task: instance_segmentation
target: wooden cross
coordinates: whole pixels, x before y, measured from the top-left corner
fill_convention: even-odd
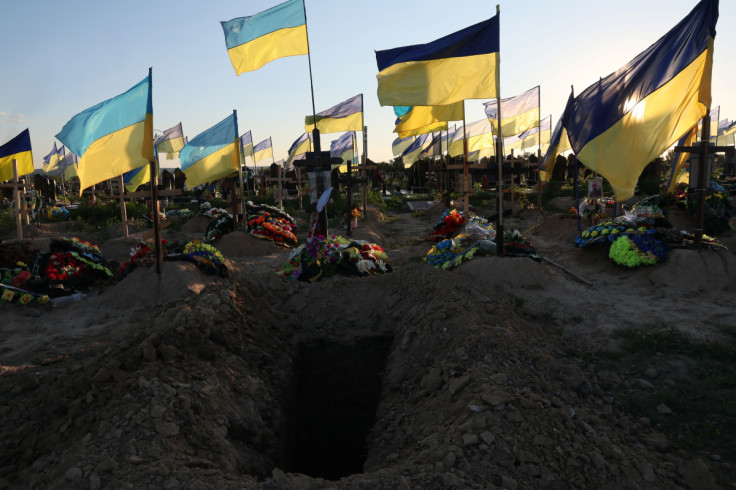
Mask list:
[[[287,179],[282,177],[283,170],[281,166],[277,166],[277,178],[268,178],[267,182],[277,182],[277,190],[275,194],[275,198],[279,203],[279,208],[283,210],[283,200],[299,199],[299,210],[302,211],[302,199],[300,173],[300,169],[297,169],[297,180],[291,179]],[[283,184],[290,183],[297,184],[297,195],[291,196],[283,193]]]
[[[347,166],[347,175],[339,177],[340,182],[346,184],[347,198],[347,225],[346,232],[347,236],[352,236],[352,192],[353,184],[365,184],[367,180],[365,177],[352,177],[352,169],[353,165],[349,164]],[[364,208],[364,212],[366,212],[366,208]]]
[[[32,184],[28,183],[23,183],[19,181],[17,159],[12,159],[13,171],[13,183],[9,184],[0,184],[0,188],[12,188],[14,196],[14,214],[16,218],[16,226],[18,239],[20,242],[23,238],[22,231],[22,216],[26,216],[27,226],[29,223],[28,213],[26,208],[25,189],[32,187]],[[21,198],[23,199],[24,204],[21,208]],[[24,192],[20,192],[22,188]]]
[[[691,157],[691,176],[694,169],[697,170],[697,179],[696,188],[690,190],[698,195],[697,211],[696,212],[697,218],[695,238],[695,243],[698,250],[702,249],[702,236],[704,232],[705,212],[705,196],[713,193],[710,183],[712,171],[708,164],[709,154],[724,152],[728,154],[733,151],[733,147],[723,146],[712,146],[709,142],[710,120],[706,115],[702,129],[703,140],[690,146],[677,146],[673,149],[677,152],[683,152],[690,153]]]

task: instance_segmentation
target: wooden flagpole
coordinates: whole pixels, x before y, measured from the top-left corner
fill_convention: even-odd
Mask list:
[[[120,175],[118,179],[119,183],[119,195],[121,215],[121,221],[123,224],[124,237],[127,239],[129,237],[129,233],[127,219],[127,210],[126,210],[124,194],[125,189],[123,175]]]
[[[239,188],[241,196],[241,212],[243,216],[243,220],[245,223],[245,229],[247,232],[247,220],[245,208],[245,195],[244,191],[242,167],[244,162],[244,157],[242,149],[242,145],[240,139],[237,121],[237,111],[233,110],[235,129],[235,133],[237,141],[238,163],[238,174]],[[238,216],[234,215],[234,222],[238,224]],[[252,142],[252,132],[251,134],[251,144]],[[235,194],[235,189],[232,190]]]
[[[20,198],[19,173],[18,169],[17,160],[13,158],[12,162],[13,166],[13,181],[15,185],[13,192],[14,192],[14,204],[16,219],[16,227],[18,240],[20,241],[23,239],[22,228],[21,211]]]

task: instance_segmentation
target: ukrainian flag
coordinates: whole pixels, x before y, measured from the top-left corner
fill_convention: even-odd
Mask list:
[[[54,142],[53,147],[49,154],[43,157],[42,170],[47,173],[54,171],[57,167],[58,162],[60,161],[63,156],[62,152],[60,156],[60,151],[57,147],[56,142]],[[64,148],[62,145],[62,150]]]
[[[347,164],[355,163],[355,147],[354,143],[356,135],[354,131],[344,133],[340,138],[331,142],[330,149],[330,156],[334,158],[341,158],[345,164],[338,166],[340,172],[347,172]]]
[[[426,106],[449,105],[466,99],[493,98],[498,96],[499,70],[499,14],[492,18],[426,44],[401,47],[376,52],[378,71],[378,97],[381,106]]]
[[[18,176],[30,174],[34,172],[33,160],[32,156],[31,147],[30,134],[28,128],[0,147],[0,182],[14,179],[13,160],[16,160],[18,172]]]
[[[250,130],[240,136],[240,143],[242,150],[244,156],[248,156],[253,157],[253,144],[251,131]]]
[[[540,126],[526,131],[521,135],[522,143],[522,150],[532,149],[533,150],[538,149],[541,145],[541,151],[544,153],[549,146],[551,139],[551,116],[549,116],[540,122]]]
[[[456,103],[445,106],[416,106],[412,107],[404,114],[398,118],[394,132],[401,134],[405,134],[421,128],[441,122],[462,120],[464,115],[464,100]]]
[[[580,161],[588,168],[599,173],[609,181],[618,200],[624,200],[633,196],[635,186],[643,168],[668,148],[708,113],[711,102],[711,80],[713,48],[718,11],[718,0],[702,0],[684,19],[655,43],[622,68],[588,88],[576,98],[568,118],[563,121],[572,147]]]
[[[495,133],[505,136],[517,135],[531,128],[539,126],[540,120],[540,110],[539,105],[540,91],[540,87],[537,86],[517,96],[500,100],[501,117],[500,130],[498,123],[498,103],[497,99],[484,103],[485,111],[487,116],[491,122]]]
[[[186,176],[186,182],[187,188],[191,189],[205,183],[213,181],[236,174],[240,166],[239,138],[238,137],[236,112],[190,140],[180,152],[180,160],[182,170]]]
[[[412,130],[401,132],[397,134],[399,138],[404,138],[442,131],[446,131],[448,128],[448,123],[445,121],[438,121],[419,128]]]
[[[287,165],[296,160],[304,159],[302,158],[307,152],[311,151],[312,145],[312,134],[305,132],[298,138],[294,142],[291,146],[288,151],[288,156],[286,161]]]
[[[123,176],[123,182],[126,190],[133,193],[139,186],[150,182],[150,164],[149,164],[125,173]]]
[[[557,155],[571,149],[569,139],[563,122],[568,118],[573,106],[574,96],[571,92],[561,118],[559,119],[551,138],[550,145],[547,150],[540,166],[540,177],[542,181],[547,181],[551,178],[556,162]]]
[[[317,128],[321,133],[332,133],[346,131],[363,131],[363,95],[359,94],[326,110],[316,114]],[[309,132],[313,131],[315,118],[314,116],[305,116],[305,130]]]
[[[65,178],[69,178],[77,175],[77,166],[79,163],[79,157],[70,151],[64,157],[59,163],[58,173],[62,174]],[[67,177],[68,174],[71,177]]]
[[[549,116],[541,121],[539,126],[536,126],[516,135],[504,138],[504,152],[514,149],[523,150],[540,148],[540,134],[541,136],[541,145],[544,151],[549,144],[550,140],[551,126],[551,116]]]
[[[181,123],[178,123],[177,125],[166,130],[155,142],[156,148],[158,154],[166,154],[168,159],[170,160],[178,157],[179,153],[184,146],[184,137]]]
[[[414,142],[406,149],[402,155],[402,158],[405,168],[409,168],[418,160],[420,155],[433,141],[433,134],[422,134],[416,138]]]
[[[306,23],[306,15],[303,0],[290,0],[252,16],[240,17],[221,23],[224,33],[229,55],[237,75],[250,71],[256,70],[268,63],[279,58],[298,55],[305,55],[309,53]]]
[[[148,77],[124,93],[94,106],[74,116],[56,136],[70,151],[79,156],[78,174],[80,181],[80,191],[100,182],[122,175],[128,171],[142,166],[154,159],[153,144],[152,88],[150,70]]]
[[[414,135],[406,138],[397,138],[393,141],[392,146],[392,152],[394,157],[398,157],[412,144],[415,139]]]
[[[271,137],[270,137],[257,144],[254,148],[254,154],[253,159],[255,163],[262,161],[268,158],[273,158],[273,153]]]
[[[477,150],[493,149],[495,147],[491,124],[487,118],[485,118],[470,124],[465,127],[465,132],[462,126],[458,127],[453,136],[451,137],[449,147],[449,153],[451,157],[463,155],[463,140],[465,135],[467,139],[468,154]]]

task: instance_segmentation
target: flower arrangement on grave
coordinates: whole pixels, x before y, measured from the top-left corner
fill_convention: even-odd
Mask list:
[[[298,242],[292,223],[279,216],[272,216],[269,212],[264,213],[248,221],[248,227],[251,235],[260,238],[268,239],[277,244],[294,245]]]
[[[222,210],[223,212],[218,214],[216,218],[209,223],[204,238],[204,242],[209,243],[234,230],[234,221],[231,214]],[[217,207],[212,209],[218,209]]]
[[[230,215],[230,213],[226,210],[222,208],[215,207],[211,207],[206,209],[206,210],[202,212],[203,215],[210,218],[215,218],[223,214]]]
[[[152,212],[146,214],[142,217],[145,222],[152,223],[153,221],[153,213]],[[167,218],[167,214],[163,213],[164,212],[159,211],[159,221],[165,221]]]
[[[577,210],[575,206],[573,206],[569,209],[568,213],[569,217],[573,219],[577,219],[579,216],[578,210]]]
[[[70,214],[66,207],[62,206],[53,206],[48,209],[47,213],[47,217],[52,220],[57,221],[67,220],[70,218]]]
[[[605,243],[612,242],[621,235],[630,235],[647,233],[650,230],[642,226],[635,228],[629,224],[621,224],[611,221],[592,226],[583,231],[575,240],[575,246],[582,248],[590,246],[597,243]]]
[[[363,276],[378,272],[385,273],[393,270],[386,253],[379,245],[362,240],[353,240],[341,252],[339,266],[345,273]]]
[[[463,213],[455,209],[451,210],[447,209],[434,226],[430,238],[435,241],[439,241],[450,237],[455,234],[460,227],[465,223]]]
[[[167,217],[168,216],[178,216],[181,218],[186,219],[191,218],[194,214],[190,209],[186,208],[180,208],[182,209],[171,210],[166,212]]]
[[[37,264],[42,276],[53,282],[60,283],[69,281],[76,283],[90,283],[99,278],[113,278],[113,272],[103,258],[97,245],[74,237],[68,238],[52,239],[49,253],[40,255],[34,263],[34,268]]]
[[[149,267],[155,263],[155,251],[144,241],[140,241],[131,251],[129,260],[122,264],[119,269],[120,274],[124,276],[131,272],[135,267],[140,266]],[[166,241],[163,239],[162,243]]]
[[[392,268],[388,257],[384,250],[376,244],[360,240],[350,241],[338,235],[321,236],[317,235],[295,249],[288,261],[276,273],[288,279],[315,282],[336,272],[340,272],[349,275],[365,276],[375,273],[391,272]]]
[[[220,251],[211,245],[196,240],[186,244],[183,250],[184,256],[207,274],[216,274],[225,276],[227,270],[224,257]]]
[[[19,305],[25,305],[35,300],[38,304],[45,304],[49,302],[49,296],[45,294],[41,294],[26,290],[16,287],[0,283],[0,290],[2,293],[0,296],[0,302],[15,303]]]
[[[654,265],[665,256],[665,250],[663,241],[653,235],[639,234],[641,235],[629,235],[619,236],[612,244],[609,251],[609,257],[617,264],[631,268],[643,265]]]
[[[525,238],[523,236],[519,231],[514,229],[515,230],[504,231],[504,255],[509,256],[536,256],[537,252],[533,244]]]
[[[428,265],[445,270],[459,266],[464,261],[472,259],[478,250],[477,241],[473,241],[468,234],[461,233],[453,239],[446,239],[441,241],[431,248],[423,260]]]

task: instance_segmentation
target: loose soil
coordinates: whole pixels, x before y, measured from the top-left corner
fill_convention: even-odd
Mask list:
[[[614,266],[603,249],[576,249],[577,222],[563,215],[516,208],[504,227],[518,229],[534,243],[539,253],[562,267],[526,258],[478,257],[449,272],[426,266],[420,261],[433,244],[426,239],[442,209],[438,207],[417,218],[406,212],[387,216],[373,207],[352,236],[382,244],[393,264],[393,273],[362,278],[334,276],[315,283],[288,282],[273,272],[289,258],[289,250],[235,231],[214,242],[227,258],[228,277],[206,276],[190,263],[164,262],[161,274],[140,267],[118,283],[92,290],[83,301],[52,309],[1,304],[0,371],[0,488],[313,489],[403,489],[736,488],[734,442],[714,440],[708,448],[689,448],[650,417],[635,417],[622,402],[633,392],[648,395],[651,402],[687,368],[687,360],[664,366],[654,358],[615,365],[601,353],[620,354],[622,330],[656,331],[668,325],[702,342],[726,341],[722,326],[734,325],[736,278],[736,238],[731,231],[723,237],[729,252],[674,250],[663,264],[631,271]],[[146,230],[136,231],[126,240],[116,228],[100,245],[106,259],[122,264]],[[209,221],[197,216],[175,230],[164,229],[163,238],[182,241],[202,237]],[[63,227],[42,225],[34,231],[38,249],[46,238],[65,234]],[[563,267],[594,284],[587,285],[566,272]],[[686,216],[676,218],[692,227]]]

